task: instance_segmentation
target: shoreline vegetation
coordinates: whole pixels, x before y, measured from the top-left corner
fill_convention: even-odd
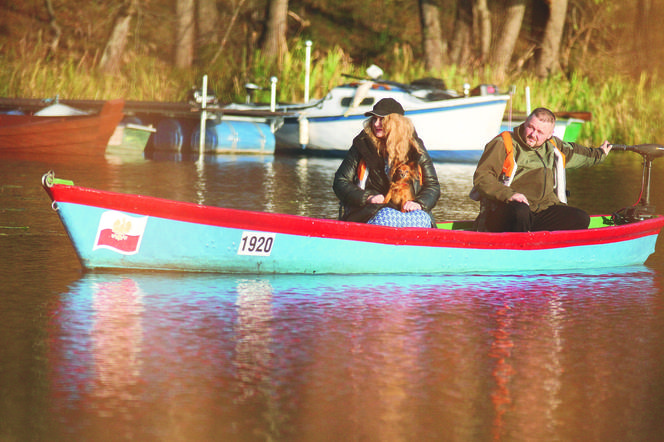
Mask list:
[[[52,98],[57,95],[62,99],[108,99],[121,97],[128,100],[176,102],[185,101],[192,88],[200,88],[203,75],[208,75],[208,89],[214,92],[220,103],[245,102],[244,83],[251,82],[265,88],[253,97],[258,101],[269,101],[270,77],[277,76],[277,100],[281,102],[302,102],[304,97],[305,43],[298,40],[280,63],[281,76],[275,75],[277,68],[263,59],[259,53],[253,54],[253,69],[242,73],[234,63],[217,64],[211,69],[198,68],[182,71],[151,57],[129,56],[119,75],[102,74],[89,66],[94,63],[71,59],[46,60],[38,55],[40,50],[21,53],[5,53],[2,57],[4,66],[0,73],[0,96],[19,98]],[[473,71],[449,65],[438,72],[426,71],[422,62],[415,60],[407,48],[396,46],[387,65],[380,66],[385,72],[383,79],[406,83],[425,77],[441,78],[448,88],[461,91],[465,82],[473,87],[482,83],[496,84],[501,92],[507,92],[512,85],[515,91],[511,105],[513,112],[523,112],[526,108],[525,89],[529,87],[531,107],[545,106],[555,111],[587,111],[592,113],[592,120],[583,124],[578,143],[596,146],[606,139],[614,143],[627,144],[664,143],[664,127],[657,124],[659,113],[658,105],[664,101],[664,86],[659,85],[657,74],[644,73],[636,80],[625,75],[607,74],[598,81],[580,73],[568,75],[558,74],[542,80],[531,74],[518,74],[497,85],[490,69],[481,68]],[[314,50],[311,63],[309,96],[313,99],[321,98],[334,86],[352,81],[343,75],[365,77],[367,65],[352,64],[349,54],[338,46],[323,54]]]

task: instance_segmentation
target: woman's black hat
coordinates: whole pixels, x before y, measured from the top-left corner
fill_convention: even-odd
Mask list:
[[[380,117],[384,117],[389,114],[394,113],[404,115],[404,110],[400,103],[398,103],[395,99],[391,98],[383,98],[376,103],[371,111],[366,112],[364,115],[368,117],[374,115]]]

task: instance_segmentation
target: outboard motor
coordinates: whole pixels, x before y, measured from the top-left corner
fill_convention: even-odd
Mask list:
[[[644,144],[631,146],[627,145],[614,144],[612,148],[614,150],[635,152],[639,154],[643,157],[643,168],[641,188],[641,194],[637,203],[632,206],[621,209],[612,214],[612,221],[617,225],[636,222],[655,217],[655,207],[650,205],[650,178],[652,165],[652,161],[656,158],[664,156],[664,146],[653,144]]]
[[[202,90],[195,87],[192,87],[189,93],[188,98],[189,103],[193,105],[200,105],[203,103],[204,99]],[[208,90],[205,99],[206,105],[210,105],[217,104],[217,99],[213,90]]]
[[[250,104],[254,102],[254,98],[255,92],[259,90],[263,90],[263,88],[253,83],[246,83],[244,86],[246,93],[246,104]]]

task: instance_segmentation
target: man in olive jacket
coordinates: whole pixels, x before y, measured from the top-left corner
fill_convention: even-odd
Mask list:
[[[479,161],[473,178],[474,190],[471,195],[479,196],[481,207],[477,222],[479,231],[508,232],[554,230],[572,230],[588,228],[590,219],[586,211],[566,205],[564,182],[564,170],[560,169],[556,172],[557,167],[575,168],[592,166],[604,161],[612,146],[606,141],[598,148],[591,148],[563,141],[552,136],[555,124],[555,115],[549,109],[537,108],[529,115],[524,123],[505,135],[511,138],[513,158],[509,158],[506,146],[510,141],[500,135],[488,143]]]

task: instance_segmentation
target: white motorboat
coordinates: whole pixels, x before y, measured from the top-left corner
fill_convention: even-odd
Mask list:
[[[349,148],[353,139],[362,129],[365,115],[380,99],[390,97],[395,99],[403,106],[406,116],[410,117],[432,158],[441,161],[477,161],[488,141],[499,134],[507,102],[511,95],[499,93],[495,85],[481,85],[471,90],[468,86],[463,93],[447,90],[440,79],[424,79],[406,84],[374,78],[363,78],[334,88],[323,98],[302,104],[272,104],[272,111],[287,112],[290,116],[284,117],[282,125],[275,130],[276,152],[288,151],[331,156],[342,156]],[[266,108],[266,105],[247,103],[227,105],[225,109],[253,109]]]

